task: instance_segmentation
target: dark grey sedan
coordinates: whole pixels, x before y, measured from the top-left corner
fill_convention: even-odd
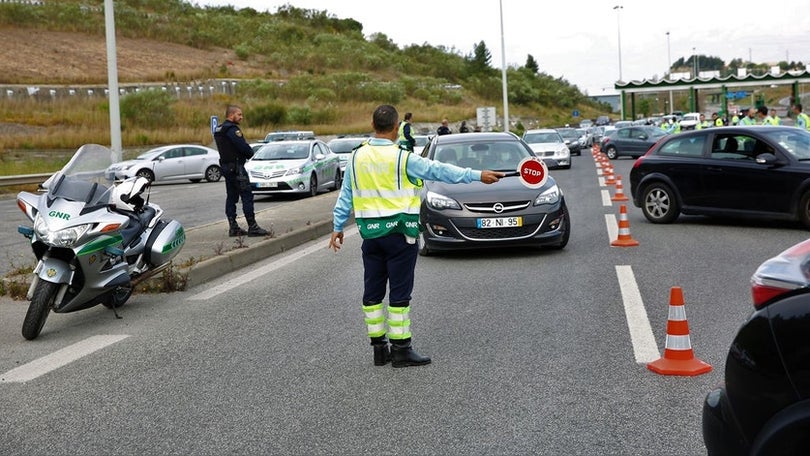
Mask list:
[[[506,177],[491,185],[475,182],[468,184],[448,184],[426,180],[422,193],[419,246],[420,254],[425,255],[438,251],[515,246],[549,247],[560,250],[567,245],[570,234],[570,219],[562,191],[550,175],[545,185],[538,189],[524,187],[519,177]],[[530,147],[515,135],[508,133],[467,133],[434,137],[421,156],[446,163],[480,170],[485,169],[514,172],[523,159],[535,156]]]
[[[662,138],[668,134],[658,127],[650,126],[631,126],[615,129],[602,138],[601,143],[601,150],[611,159],[615,159],[621,156],[629,156],[636,158],[643,155],[657,142]]]

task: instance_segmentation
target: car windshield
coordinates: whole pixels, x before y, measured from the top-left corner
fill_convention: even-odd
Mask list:
[[[415,145],[419,147],[424,147],[427,143],[430,137],[426,136],[414,136],[416,143]]]
[[[523,138],[525,142],[530,143],[558,143],[563,142],[561,137],[558,133],[554,132],[555,133],[548,132],[550,133],[527,133]]]
[[[364,141],[369,138],[354,138],[352,139],[341,139],[331,141],[327,144],[334,153],[343,154],[351,153],[353,149],[360,145]]]
[[[560,129],[562,130],[558,130],[558,131],[563,138],[568,139],[576,139],[579,137],[579,133],[575,130],[568,130]]]
[[[257,151],[252,160],[297,160],[309,158],[309,144],[282,142],[267,144]]]
[[[153,150],[149,151],[137,156],[134,160],[151,160],[161,153]]]
[[[780,129],[775,131],[764,131],[763,134],[768,137],[771,141],[776,142],[797,159],[801,161],[810,161],[810,133],[805,130],[797,129],[784,130]]]
[[[433,159],[444,163],[476,169],[485,169],[503,171],[515,171],[520,162],[531,155],[524,145],[518,142],[493,141],[489,142],[476,142],[442,145],[437,145]]]

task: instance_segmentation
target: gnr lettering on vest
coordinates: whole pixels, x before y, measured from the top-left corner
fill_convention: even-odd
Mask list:
[[[366,229],[369,230],[376,230],[380,228],[380,224],[378,223],[370,223],[366,225]]]
[[[361,166],[361,171],[372,174],[390,174],[393,170],[393,166],[389,164],[383,163],[362,163]]]
[[[386,228],[392,228],[398,226],[398,221],[394,221],[386,223]]]

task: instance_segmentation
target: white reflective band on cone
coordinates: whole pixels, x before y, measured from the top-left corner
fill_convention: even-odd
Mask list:
[[[665,348],[672,350],[686,350],[691,349],[691,344],[689,335],[682,336],[668,335],[666,337]]]
[[[685,306],[670,306],[669,309],[668,319],[672,321],[682,321],[686,320]]]

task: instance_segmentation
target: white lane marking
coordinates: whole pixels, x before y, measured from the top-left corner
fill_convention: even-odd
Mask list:
[[[222,283],[207,290],[189,297],[188,300],[206,300],[227,292],[246,283],[257,279],[298,260],[310,254],[328,249],[322,240],[317,240],[310,246],[300,250],[293,251],[288,255],[259,268]],[[357,227],[354,226],[344,231],[344,240],[349,237],[358,233]]]
[[[23,383],[34,379],[68,364],[92,353],[122,340],[131,336],[127,335],[102,335],[98,336],[93,336],[59,350],[55,352],[37,359],[24,365],[20,366],[0,375],[0,383]]]
[[[612,242],[618,238],[618,224],[615,215],[611,214],[605,214],[605,220],[609,238],[610,242]]]
[[[606,187],[605,179],[604,177],[600,177],[598,178],[599,186],[602,187]]]
[[[660,358],[659,352],[635,278],[631,266],[627,265],[615,265],[616,271],[620,288],[635,358],[637,363],[646,363],[654,361]]]
[[[601,189],[601,194],[602,202],[603,206],[608,207],[612,206],[612,202],[609,190],[605,189],[603,189],[602,191]]]

